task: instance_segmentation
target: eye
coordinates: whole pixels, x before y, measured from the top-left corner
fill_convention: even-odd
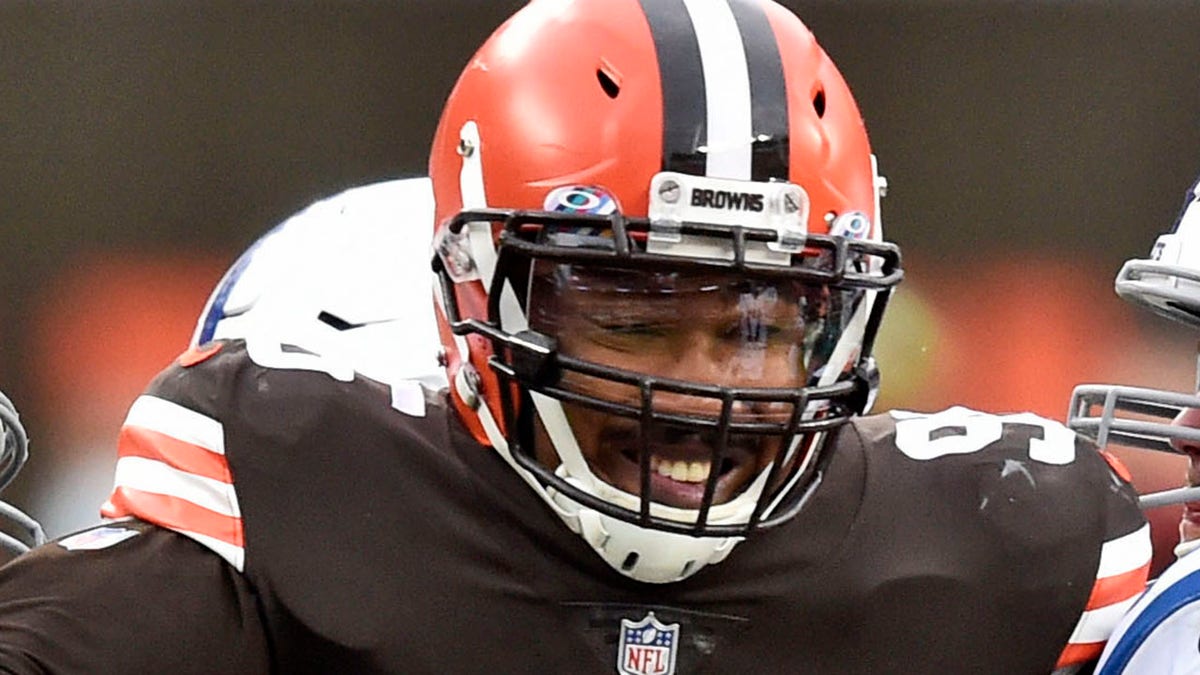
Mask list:
[[[613,323],[596,323],[599,328],[611,334],[623,336],[662,336],[666,331],[666,327],[662,323],[644,322],[625,322]]]
[[[634,354],[658,353],[664,349],[668,349],[672,341],[672,329],[669,323],[656,321],[597,319],[591,319],[591,327],[586,336],[587,341],[598,347],[618,352]]]

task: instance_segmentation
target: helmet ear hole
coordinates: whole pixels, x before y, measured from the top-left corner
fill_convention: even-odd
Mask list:
[[[602,89],[610,99],[616,99],[620,91],[620,86],[610,73],[606,72],[604,68],[598,68],[596,72],[597,78]]]
[[[825,93],[823,88],[818,90],[813,94],[812,104],[818,118],[823,118],[825,111]]]

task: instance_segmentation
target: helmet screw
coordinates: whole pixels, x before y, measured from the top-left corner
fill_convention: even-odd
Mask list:
[[[800,200],[796,194],[791,192],[787,192],[782,197],[782,206],[784,211],[789,214],[798,212],[800,210],[801,206]]]
[[[475,153],[475,145],[467,138],[461,138],[457,146],[457,153],[464,158],[469,158]]]
[[[671,204],[678,202],[681,194],[681,186],[676,181],[670,180],[666,180],[659,184],[658,191],[660,198],[665,202]]]
[[[480,390],[481,379],[477,371],[468,363],[463,365],[459,375],[459,385],[457,388],[459,394],[465,404],[472,409],[478,409],[481,402],[479,394]]]
[[[832,223],[836,218],[836,213],[833,211],[828,211],[824,216],[824,220],[827,225]]]

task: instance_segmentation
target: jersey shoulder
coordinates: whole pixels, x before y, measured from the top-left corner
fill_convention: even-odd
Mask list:
[[[1111,536],[1128,533],[1144,526],[1136,494],[1119,464],[1098,450],[1092,441],[1075,433],[1060,422],[1031,413],[995,414],[954,406],[934,413],[897,410],[856,420],[851,424],[874,475],[885,482],[928,486],[932,496],[960,500],[965,493],[973,496],[976,513],[1017,519],[1012,525],[1057,522],[1074,527],[1087,522],[1109,522]]]
[[[434,445],[427,437],[444,432],[444,421],[428,417],[430,393],[414,381],[385,384],[357,376],[349,366],[305,351],[289,351],[286,346],[231,340],[194,347],[158,375],[131,406],[118,438],[118,459],[112,492],[101,511],[107,517],[133,516],[188,536],[214,551],[240,571],[245,567],[244,499],[246,490],[274,489],[268,476],[304,476],[330,471],[340,452],[378,453],[379,447]]]
[[[1120,616],[1143,590],[1152,553],[1148,525],[1138,506],[1136,494],[1116,463],[1107,459],[1091,442],[1056,421],[1030,413],[994,414],[956,407],[934,413],[899,411],[863,418],[853,423],[867,461],[868,491],[895,513],[912,513],[913,494],[921,495],[921,514],[933,525],[912,524],[916,537],[932,528],[951,531],[955,541],[971,541],[973,550],[988,548],[1014,566],[1029,566],[1031,561],[1040,561],[1018,582],[1030,588],[1072,586],[1082,590],[1076,624],[1059,665],[1077,664],[1096,658]]]

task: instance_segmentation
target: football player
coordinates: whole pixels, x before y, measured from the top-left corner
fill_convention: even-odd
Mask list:
[[[420,389],[424,406],[394,392],[405,383],[360,376],[352,354],[275,330],[246,330],[239,339],[202,340],[156,378],[133,406],[121,434],[116,486],[103,512],[115,521],[45,546],[0,570],[0,669],[26,671],[459,673],[516,672],[655,674],[710,672],[815,673],[1072,673],[1095,659],[1117,613],[1143,588],[1151,544],[1134,492],[1091,443],[1059,424],[1030,414],[993,415],[967,410],[863,416],[873,389],[869,355],[889,294],[902,278],[898,248],[883,241],[878,202],[881,185],[858,108],[837,69],[797,17],[769,0],[534,0],[493,34],[469,63],[448,99],[431,149],[436,313],[449,387]]]
[[[1075,389],[1067,424],[1103,443],[1187,454],[1191,462],[1186,479],[1192,485],[1141,497],[1145,508],[1181,503],[1185,504],[1176,561],[1153,584],[1126,615],[1105,650],[1097,673],[1157,675],[1200,672],[1197,624],[1200,619],[1200,554],[1192,552],[1200,545],[1200,449],[1200,395],[1145,388],[1107,385],[1085,385]],[[1123,298],[1177,323],[1200,328],[1200,178],[1187,193],[1183,207],[1170,232],[1158,237],[1148,258],[1127,260],[1116,278],[1116,292]]]

